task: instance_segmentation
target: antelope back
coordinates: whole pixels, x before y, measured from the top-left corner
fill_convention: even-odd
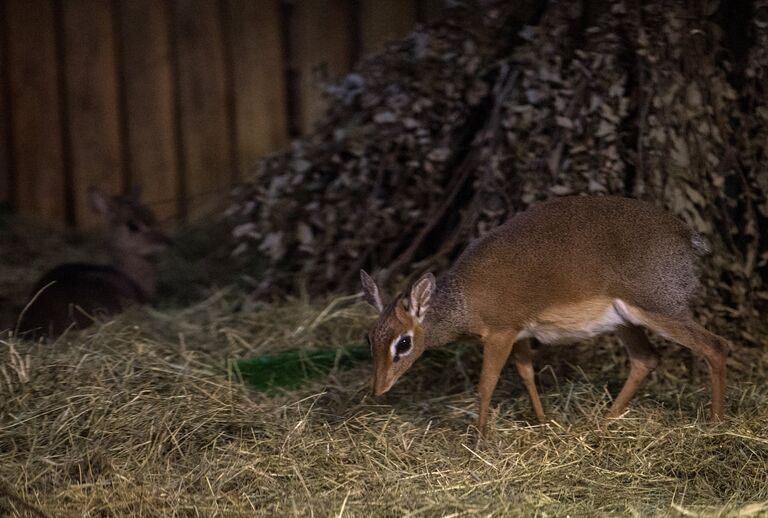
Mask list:
[[[489,327],[520,326],[550,310],[566,307],[581,307],[584,312],[593,311],[589,302],[603,300],[621,300],[628,304],[672,316],[687,314],[690,302],[698,287],[697,256],[706,251],[701,238],[682,222],[670,214],[650,204],[632,199],[612,197],[567,197],[541,203],[517,215],[469,247],[451,270],[461,279],[468,310]]]

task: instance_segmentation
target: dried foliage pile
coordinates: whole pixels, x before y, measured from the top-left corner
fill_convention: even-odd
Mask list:
[[[758,517],[768,512],[768,357],[762,349],[742,349],[730,360],[729,418],[719,426],[706,423],[708,392],[703,364],[689,372],[681,348],[662,348],[664,360],[622,419],[607,423],[600,420],[627,373],[625,353],[619,345],[541,348],[536,358],[543,401],[552,423],[542,426],[525,423],[533,418],[526,392],[510,366],[495,393],[491,437],[479,444],[473,426],[476,410],[475,387],[480,365],[480,351],[451,349],[418,363],[384,399],[365,397],[370,371],[368,364],[275,396],[251,392],[236,382],[227,367],[229,359],[300,346],[346,343],[359,338],[372,313],[365,305],[341,301],[315,306],[298,301],[270,306],[221,290],[193,307],[171,311],[136,310],[114,322],[67,337],[55,345],[37,346],[0,335],[0,516],[462,516],[475,513],[485,516],[601,515]]]
[[[749,331],[768,301],[768,236],[759,232],[768,223],[768,113],[765,70],[768,65],[768,2],[760,0],[730,3],[705,0],[684,3],[579,1],[550,3],[543,11],[534,9],[535,2],[490,2],[455,8],[440,22],[415,32],[380,55],[362,62],[355,72],[330,89],[331,107],[312,136],[294,143],[290,151],[264,160],[251,180],[238,190],[228,214],[233,217],[236,252],[246,257],[262,256],[267,264],[258,290],[292,290],[298,277],[314,291],[354,288],[358,267],[387,268],[382,276],[393,282],[419,269],[445,267],[467,242],[533,202],[552,196],[582,193],[617,194],[648,199],[669,208],[709,238],[716,253],[706,264],[706,288],[710,303],[703,316],[720,328],[735,317],[746,324],[741,338],[755,340]]]

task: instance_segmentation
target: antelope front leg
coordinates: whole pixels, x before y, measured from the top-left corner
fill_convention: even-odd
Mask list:
[[[481,435],[485,435],[487,422],[487,416],[492,394],[493,394],[501,372],[507,361],[511,352],[515,334],[506,334],[490,335],[484,339],[483,361],[479,384],[478,386],[480,399],[479,404],[478,427]]]

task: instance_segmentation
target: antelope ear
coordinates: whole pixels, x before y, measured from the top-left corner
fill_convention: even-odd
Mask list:
[[[88,189],[88,198],[90,206],[95,212],[103,216],[107,216],[111,215],[113,211],[111,199],[103,191],[91,185]]]
[[[365,300],[375,308],[380,314],[384,308],[382,296],[378,287],[374,280],[368,273],[361,269],[360,272],[360,277]]]
[[[435,277],[431,272],[427,272],[418,279],[413,285],[410,292],[409,302],[409,312],[417,321],[422,322],[430,304],[431,299],[436,289],[436,282]]]

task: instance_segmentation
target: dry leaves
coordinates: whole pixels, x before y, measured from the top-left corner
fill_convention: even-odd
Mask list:
[[[482,2],[484,9],[456,7],[443,21],[417,31],[382,54],[362,63],[355,72],[328,91],[335,101],[312,135],[295,143],[289,152],[262,160],[254,177],[237,191],[228,214],[233,218],[235,248],[243,257],[265,256],[266,269],[259,273],[261,291],[286,291],[303,282],[313,291],[354,289],[359,267],[387,270],[390,281],[423,268],[445,268],[466,243],[536,200],[572,194],[617,194],[649,199],[673,211],[708,238],[715,252],[704,266],[708,304],[703,316],[720,327],[734,317],[745,321],[745,338],[767,302],[768,252],[761,230],[768,219],[768,107],[764,83],[768,56],[768,3],[763,0],[754,3],[754,16],[730,31],[749,31],[751,44],[747,51],[729,48],[722,20],[729,14],[712,1],[684,5],[659,2],[610,3],[610,9],[595,10],[596,1],[551,3],[539,19],[529,4]]]

